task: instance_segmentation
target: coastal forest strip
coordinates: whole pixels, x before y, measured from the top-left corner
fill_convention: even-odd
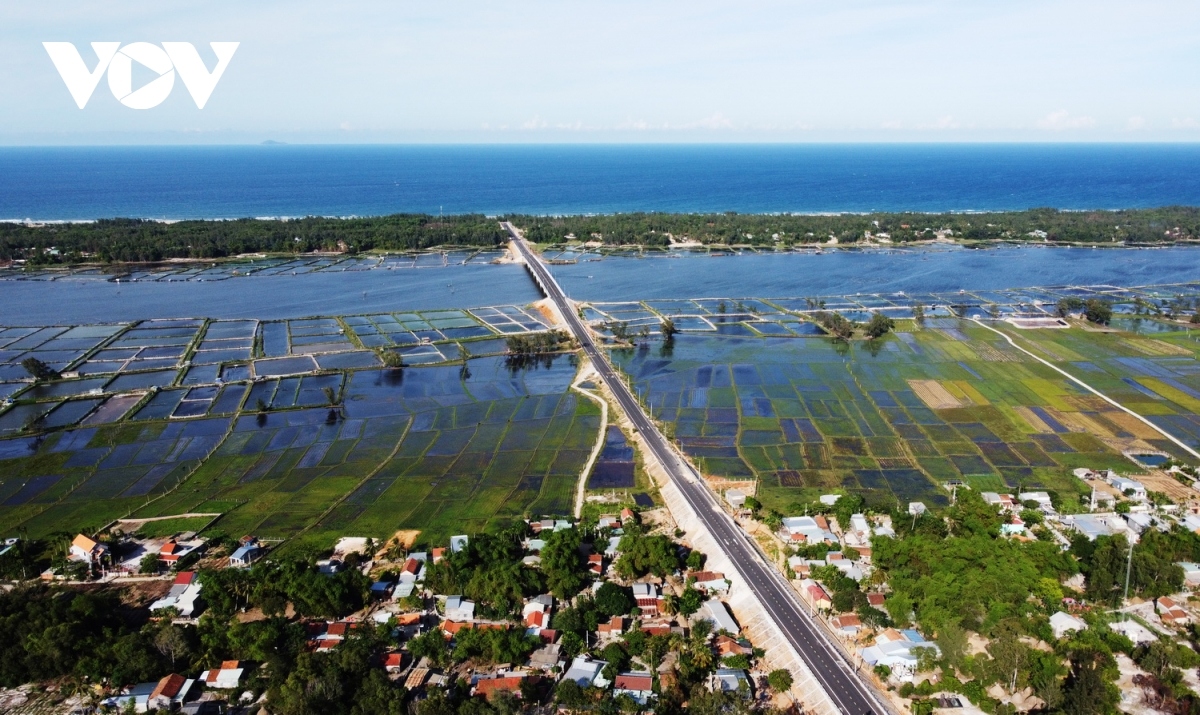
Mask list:
[[[1150,209],[1107,211],[1062,211],[1050,209],[987,213],[751,214],[725,213],[634,213],[586,216],[509,216],[507,220],[524,229],[529,239],[543,245],[576,241],[663,248],[678,244],[775,246],[784,247],[818,244],[909,243],[937,240],[972,243],[1004,241],[1125,245],[1175,243],[1200,238],[1200,207],[1166,207]],[[396,214],[376,217],[161,221],[117,218],[84,223],[0,223],[0,261],[35,265],[89,263],[151,262],[169,259],[218,259],[250,253],[306,253],[317,251],[352,253],[377,250],[416,250],[442,246],[496,246],[508,240],[495,218],[477,214],[447,216]]]

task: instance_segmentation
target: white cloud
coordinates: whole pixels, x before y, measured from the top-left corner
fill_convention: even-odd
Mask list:
[[[688,125],[683,125],[687,128],[722,129],[730,129],[734,128],[734,123],[719,112],[717,112],[710,116]]]
[[[342,131],[352,131],[352,124],[348,121],[344,121],[340,123],[339,128]]]
[[[1200,122],[1190,117],[1184,118],[1175,118],[1171,120],[1171,124],[1172,128],[1190,130],[1200,129]]]
[[[1067,110],[1063,109],[1050,113],[1036,123],[1040,128],[1055,131],[1090,128],[1096,125],[1095,119],[1089,116],[1072,116]]]
[[[1135,131],[1141,130],[1147,127],[1147,122],[1145,118],[1140,116],[1129,117],[1126,126],[1128,130]]]

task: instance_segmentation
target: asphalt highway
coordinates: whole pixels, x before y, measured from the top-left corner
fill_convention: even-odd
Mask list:
[[[815,623],[783,575],[764,561],[750,539],[721,507],[695,470],[681,457],[639,405],[624,382],[612,368],[603,352],[593,343],[591,333],[579,318],[562,290],[539,257],[511,225],[505,222],[501,224],[511,234],[528,267],[565,319],[571,332],[649,448],[744,580],[754,592],[778,627],[810,669],[835,706],[846,715],[883,715],[886,711],[871,690]]]

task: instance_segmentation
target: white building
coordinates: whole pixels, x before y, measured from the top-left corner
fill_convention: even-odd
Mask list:
[[[709,620],[713,625],[712,633],[717,633],[724,631],[734,636],[740,633],[740,627],[729,612],[725,604],[717,599],[709,599],[702,604],[700,609],[693,617],[693,622],[700,620]]]
[[[1068,633],[1081,631],[1087,629],[1087,624],[1078,618],[1062,611],[1058,611],[1050,617],[1049,622],[1056,639],[1063,639]]]
[[[457,622],[473,621],[474,617],[475,603],[458,595],[452,595],[447,598],[445,606],[445,616],[447,620]]]
[[[1134,500],[1145,500],[1147,497],[1145,485],[1135,480],[1123,477],[1115,476],[1109,480],[1109,484],[1118,491]]]
[[[1040,508],[1047,509],[1052,509],[1052,502],[1048,493],[1044,491],[1033,491],[1029,492],[1022,492],[1017,496],[1020,502],[1032,501],[1037,502]]]

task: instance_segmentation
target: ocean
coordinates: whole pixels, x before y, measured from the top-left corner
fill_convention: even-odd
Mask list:
[[[375,215],[399,212],[578,214],[636,211],[838,212],[1010,210],[1043,207],[1078,210],[1150,207],[1181,204],[1200,205],[1200,145],[573,145],[104,147],[0,148],[0,219],[83,220],[116,216],[168,219],[324,215]]]

